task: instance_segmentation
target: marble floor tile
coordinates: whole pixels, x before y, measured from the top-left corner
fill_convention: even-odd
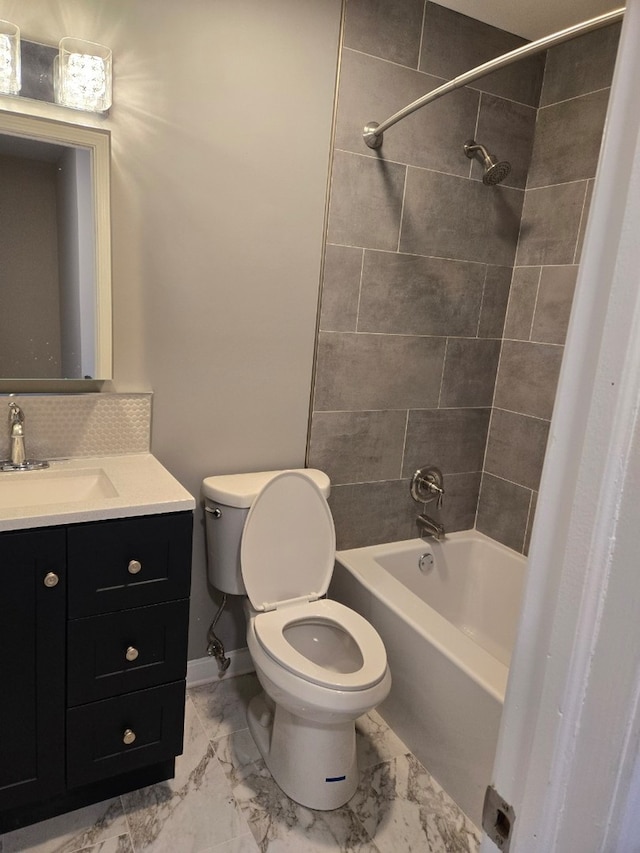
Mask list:
[[[183,755],[176,759],[176,778],[122,796],[135,853],[165,853],[172,851],[183,853],[195,853],[247,833],[248,826],[234,800],[224,772],[215,758],[213,749],[191,702],[187,698],[185,718],[185,742]]]
[[[246,712],[250,699],[260,691],[260,686],[254,672],[189,689],[188,694],[192,700],[206,733],[211,740],[225,736],[247,727]]]
[[[125,834],[105,841],[93,846],[83,848],[77,853],[134,853],[134,849],[129,835]]]
[[[411,752],[376,711],[372,711],[356,720],[356,746],[358,765],[360,771],[401,755]]]
[[[207,849],[206,851],[202,851],[202,853],[259,853],[259,848],[252,834],[248,833],[239,837]]]
[[[127,834],[128,828],[120,798],[115,798],[80,809],[2,835],[2,853],[75,853],[86,848],[91,849],[104,842]],[[109,853],[118,847],[109,848]]]
[[[248,729],[215,741],[216,754],[230,782],[235,798],[243,812],[261,853],[311,853],[331,851],[347,853],[379,853],[362,824],[347,806],[330,811],[316,811],[297,804],[284,794],[274,781],[260,756]]]
[[[413,755],[398,757],[364,771],[358,790],[348,805],[364,826],[382,853],[419,850],[431,853],[476,853],[481,838],[474,826]]]

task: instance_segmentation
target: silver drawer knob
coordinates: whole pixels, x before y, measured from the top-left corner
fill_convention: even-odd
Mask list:
[[[128,565],[128,572],[131,574],[136,574],[140,572],[142,567],[140,562],[137,560],[131,560]]]
[[[129,646],[126,651],[125,656],[127,661],[134,661],[138,658],[139,654],[138,650],[134,646]]]
[[[133,743],[136,739],[136,734],[130,729],[125,729],[123,736],[123,744],[129,745]]]
[[[44,585],[49,588],[53,588],[59,583],[59,579],[58,575],[52,572],[50,572],[45,575],[44,581]]]

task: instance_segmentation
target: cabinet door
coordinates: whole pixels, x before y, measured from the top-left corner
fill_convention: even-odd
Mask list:
[[[0,704],[0,811],[56,793],[64,788],[65,662],[65,531],[59,528],[0,534],[0,682],[2,693]]]

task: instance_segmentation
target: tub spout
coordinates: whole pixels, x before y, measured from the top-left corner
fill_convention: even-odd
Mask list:
[[[417,519],[417,523],[420,533],[421,538],[433,538],[439,541],[445,537],[445,530],[442,524],[441,524],[426,514],[420,514]]]

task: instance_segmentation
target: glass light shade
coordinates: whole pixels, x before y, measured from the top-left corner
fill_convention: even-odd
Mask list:
[[[20,31],[17,26],[4,20],[0,20],[0,93],[13,94],[18,94],[21,87],[21,64],[20,41]]]
[[[54,72],[54,86],[56,103],[72,108],[96,112],[105,112],[112,104],[112,53],[110,49],[102,45],[67,37],[60,41],[56,65]]]

